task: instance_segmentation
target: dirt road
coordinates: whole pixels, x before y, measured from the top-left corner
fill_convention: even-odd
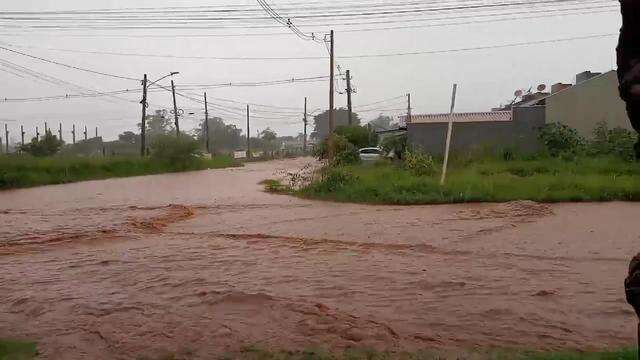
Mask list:
[[[349,346],[373,346],[391,350],[435,347],[520,346],[544,349],[617,347],[634,344],[635,317],[625,303],[622,284],[628,260],[640,247],[640,204],[625,203],[545,205],[526,203],[399,207],[369,206],[316,202],[264,193],[258,182],[271,177],[279,169],[301,167],[308,159],[252,164],[244,168],[99,181],[0,193],[0,338],[19,337],[38,340],[43,359],[135,359],[172,353],[190,358],[207,358],[254,343],[294,350],[320,344],[337,350]]]

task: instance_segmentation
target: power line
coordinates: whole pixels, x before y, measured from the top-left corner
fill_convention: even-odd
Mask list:
[[[533,41],[520,42],[472,47],[437,50],[425,50],[401,52],[390,53],[370,54],[343,55],[337,57],[343,59],[377,58],[448,53],[503,48],[533,45],[573,41],[618,36],[618,33],[609,33],[563,38]],[[297,57],[293,56],[261,57],[212,57],[200,56],[198,57],[183,57],[186,58],[195,58],[204,60],[233,61],[260,61],[307,60],[326,60],[326,56],[305,56]],[[66,49],[44,48],[48,50],[119,56],[153,57],[164,58],[180,58],[179,56],[169,55],[114,52],[92,51]],[[277,81],[277,83],[267,82],[263,84],[257,83],[249,83],[242,85],[235,84],[238,86],[254,86],[282,84],[290,82],[320,81],[329,77],[316,77],[312,78],[295,78]],[[233,83],[221,83],[208,85],[209,88],[227,86],[234,86]],[[201,88],[207,88],[205,85]]]
[[[15,50],[6,47],[0,46],[0,50],[4,50],[13,53],[17,54],[42,61],[53,64],[76,70],[104,76],[128,80],[139,81],[139,79],[123,76],[106,73],[101,72],[89,69],[79,67],[62,63],[52,60],[39,57]]]

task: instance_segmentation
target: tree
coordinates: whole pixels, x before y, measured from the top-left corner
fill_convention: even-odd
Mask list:
[[[327,110],[322,113],[314,117],[314,130],[311,134],[311,137],[318,140],[326,138],[329,132],[329,111]],[[335,110],[335,127],[344,126],[349,126],[349,113],[347,109],[341,108]],[[361,121],[359,116],[357,113],[353,113],[353,125],[360,125]]]
[[[211,150],[214,153],[222,151],[233,151],[243,146],[242,130],[231,124],[225,124],[222,118],[219,117],[209,118],[209,135]],[[205,130],[203,121],[201,126],[195,130],[197,139],[202,143],[204,143]]]
[[[389,130],[395,127],[399,124],[393,123],[393,118],[382,114],[380,114],[377,118],[369,122],[369,123],[373,128],[375,130]]]
[[[130,131],[126,131],[118,136],[120,142],[121,142],[129,144],[136,144],[138,143],[140,139],[140,135],[136,134],[135,133]]]
[[[174,130],[173,120],[168,117],[167,116],[166,110],[156,110],[153,115],[147,115],[146,120],[146,136],[148,139],[152,139],[158,136],[168,134]],[[138,127],[141,128],[141,124],[139,122]]]
[[[21,151],[31,154],[32,156],[41,157],[52,156],[59,152],[59,151],[64,144],[65,143],[50,132],[52,131],[47,131],[42,139],[33,138],[30,143],[25,145],[21,146]]]
[[[268,127],[260,133],[261,138],[264,140],[264,145],[265,149],[263,150],[273,153],[276,149],[277,145],[276,144],[277,136],[276,132],[271,129]]]
[[[367,127],[359,126],[339,126],[335,131],[335,133],[344,137],[352,144],[359,148],[363,148],[377,145],[378,141],[378,135],[374,131],[370,131]]]

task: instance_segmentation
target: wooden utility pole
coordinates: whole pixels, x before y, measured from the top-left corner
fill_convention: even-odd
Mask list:
[[[353,121],[352,96],[352,92],[351,81],[350,70],[346,70],[346,76],[347,88],[346,90],[347,94],[348,116],[348,122],[349,126],[353,126]]]
[[[59,140],[61,141],[63,140],[62,135],[62,125],[63,124],[59,123],[59,130],[58,132],[59,136]]]
[[[47,122],[45,122],[44,125],[45,132],[45,136],[47,135],[49,131]]]
[[[147,98],[147,83],[148,81],[147,74],[144,74],[142,85],[143,85],[143,97],[141,102],[142,106],[141,132],[141,146],[140,153],[141,157],[145,157],[146,141],[146,120]]]
[[[98,138],[98,127],[96,127],[95,130],[95,138]]]
[[[21,124],[21,145],[24,146],[25,142],[24,143],[25,133],[24,128]]]
[[[447,168],[448,166],[449,155],[451,142],[453,126],[453,115],[455,107],[456,96],[457,92],[457,84],[453,84],[453,88],[450,113],[448,125],[447,136],[446,140],[445,155],[443,166],[441,181],[441,185],[445,184]]]
[[[88,140],[88,133],[87,126],[85,126],[84,129],[84,139],[85,141]]]
[[[251,159],[252,157],[251,150],[250,131],[250,111],[249,106],[248,104],[246,109],[247,123],[247,159]]]
[[[411,95],[409,92],[407,95],[407,118],[406,123],[411,123],[412,117],[411,97]]]
[[[205,121],[204,128],[206,145],[206,149],[209,154],[213,154],[210,148],[210,134],[209,127],[208,106],[207,95],[205,91],[204,95],[205,109]]]
[[[179,117],[176,100],[175,87],[174,81],[172,80],[171,82],[173,99],[174,115],[175,122],[176,134],[179,138],[180,133],[179,124]]]
[[[334,98],[334,73],[335,69],[334,62],[334,30],[330,30],[330,78],[329,101],[329,137],[333,133],[335,126]]]
[[[303,149],[303,153],[306,154],[307,150],[307,128],[308,124],[307,113],[307,97],[305,97],[304,108],[304,116],[303,120],[304,124],[304,130]]]
[[[76,131],[75,124],[73,124],[72,129],[72,142],[75,146],[76,142]]]
[[[39,140],[39,135],[40,137],[39,129],[36,125],[36,138],[38,142]]]
[[[9,133],[8,126],[9,125],[5,124],[5,140],[6,154],[9,154]]]

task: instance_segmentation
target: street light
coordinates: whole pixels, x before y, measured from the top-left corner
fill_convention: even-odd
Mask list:
[[[147,76],[145,73],[142,85],[143,85],[143,98],[141,102],[142,106],[141,136],[141,156],[144,157],[146,149],[146,108],[148,107],[147,100],[147,90],[149,86],[153,85],[166,78],[179,74],[179,72],[170,72],[170,73],[150,83],[147,82]]]

